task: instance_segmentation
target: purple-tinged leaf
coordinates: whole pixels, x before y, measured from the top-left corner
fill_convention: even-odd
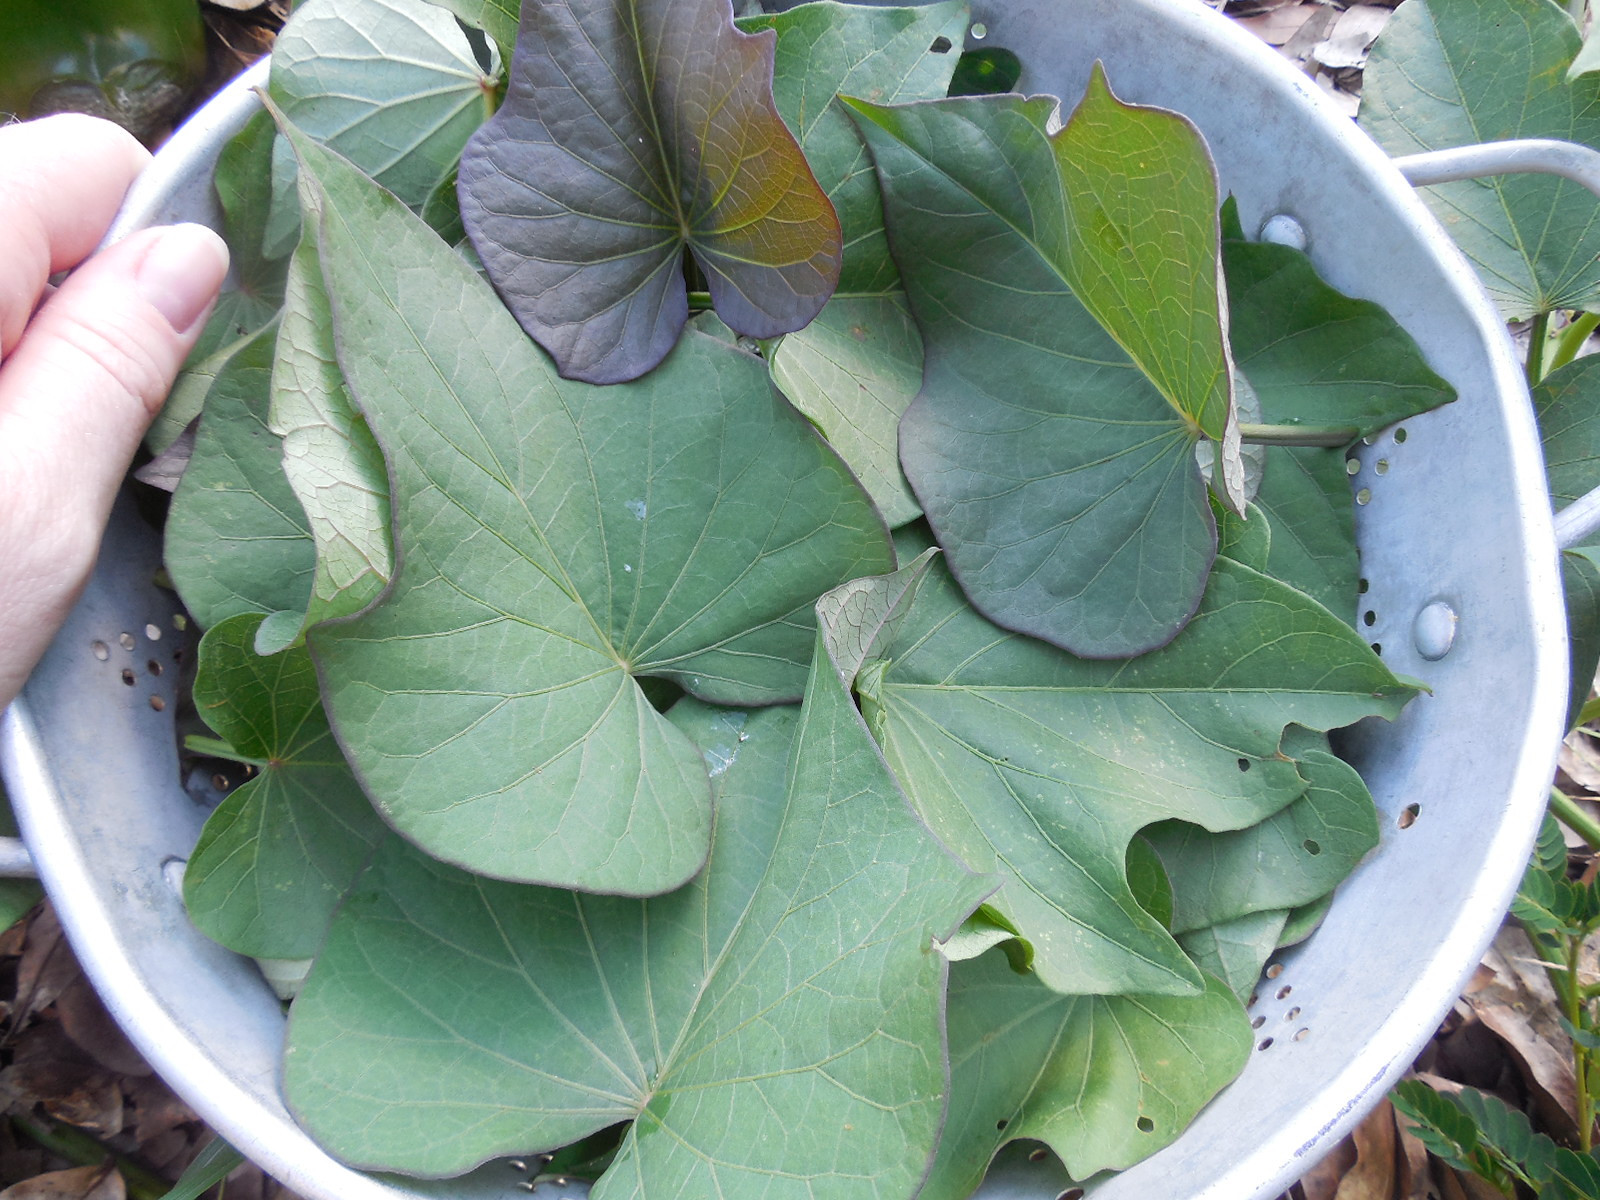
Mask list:
[[[838,279],[842,243],[838,220],[771,100],[774,36],[736,31],[728,0],[552,0],[525,7],[505,106],[473,136],[462,159],[459,190],[464,224],[491,278],[522,326],[554,356],[563,375],[602,384],[636,378],[657,364],[675,342],[687,316],[687,291],[680,267],[683,247],[691,248],[720,316],[737,332],[764,339],[803,327],[827,301]]]

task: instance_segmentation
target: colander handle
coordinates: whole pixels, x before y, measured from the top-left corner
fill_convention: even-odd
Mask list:
[[[1580,184],[1600,197],[1600,152],[1578,144],[1550,139],[1522,139],[1444,149],[1395,158],[1393,162],[1412,186],[1422,186],[1510,173],[1539,173],[1556,175]],[[1600,487],[1564,507],[1555,517],[1556,540],[1561,549],[1570,548],[1600,529]]]

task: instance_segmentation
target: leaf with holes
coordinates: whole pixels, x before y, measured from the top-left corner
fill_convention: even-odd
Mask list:
[[[770,1196],[776,1179],[787,1194],[863,1200],[912,1195],[925,1172],[943,1112],[946,1077],[941,1032],[946,963],[929,942],[950,934],[990,885],[957,865],[908,809],[820,646],[805,706],[730,713],[687,701],[672,710],[673,725],[700,744],[716,774],[718,832],[708,869],[685,888],[645,902],[560,892],[467,876],[391,841],[352,892],[291,1015],[284,1081],[290,1105],[315,1136],[347,1162],[432,1176],[460,1171],[499,1154],[551,1149],[621,1121],[634,1122],[595,1196]]]
[[[647,380],[605,391],[559,379],[479,276],[396,199],[291,127],[285,127],[319,196],[319,244],[342,371],[390,465],[398,574],[383,601],[354,620],[321,625],[310,634],[334,728],[371,797],[396,827],[437,857],[492,876],[637,895],[681,886],[706,860],[711,816],[705,772],[691,744],[652,708],[633,676],[669,677],[703,699],[745,704],[794,700],[805,688],[816,594],[848,577],[884,569],[892,558],[880,519],[845,467],[770,386],[762,361],[714,337],[692,332]]]
[[[246,614],[223,621],[202,638],[194,689],[195,704],[202,718],[230,745],[234,756],[257,767],[259,773],[230,793],[210,816],[184,870],[184,900],[191,918],[204,934],[240,953],[265,958],[300,959],[317,953],[336,905],[387,831],[346,765],[322,711],[314,668],[303,649],[262,657],[254,649],[259,614]]]
[[[1588,75],[1569,82],[1565,70],[1579,52],[1582,39],[1570,16],[1558,4],[1543,2],[1508,4],[1503,0],[1421,0],[1401,6],[1374,45],[1364,76],[1361,124],[1393,156],[1504,139],[1557,138],[1600,148],[1600,76]],[[1473,263],[1504,316],[1517,320],[1539,312],[1600,306],[1600,217],[1591,194],[1578,184],[1545,174],[1499,175],[1423,188],[1424,198]]]
[[[919,1200],[964,1200],[979,1185],[990,1160],[1003,1145],[1018,1138],[1042,1141],[1056,1153],[1072,1178],[1081,1180],[1100,1171],[1127,1167],[1175,1140],[1202,1106],[1241,1070],[1252,1046],[1251,1030],[1242,1005],[1223,983],[1207,978],[1204,991],[1194,996],[1061,996],[1034,977],[1013,972],[1002,955],[991,953],[952,966],[948,1007],[951,1071],[950,1111],[933,1170]]]
[[[459,188],[463,221],[492,281],[525,329],[556,358],[564,376],[602,384],[637,378],[663,360],[687,320],[687,292],[681,269],[685,248],[706,278],[717,313],[737,332],[764,339],[799,328],[815,316],[837,283],[841,248],[838,220],[774,107],[771,92],[774,36],[743,34],[733,27],[728,0],[608,0],[585,4],[551,0],[524,6],[507,99],[462,155]]]
[[[947,91],[969,12],[963,0],[913,8],[884,8],[818,3],[740,22],[741,29],[773,28],[777,34],[774,100],[839,216],[843,233],[843,261],[838,291],[812,322],[782,339],[772,356],[772,377],[790,400],[819,426],[861,480],[893,528],[921,513],[899,467],[897,437],[899,419],[921,385],[922,342],[909,313],[884,232],[881,198],[868,150],[837,95],[860,96],[881,104],[942,97]]]
[[[1375,802],[1355,770],[1330,752],[1325,736],[1292,727],[1285,731],[1281,752],[1295,760],[1308,789],[1284,809],[1250,828],[1213,834],[1186,822],[1165,822],[1143,830],[1141,837],[1155,849],[1171,883],[1175,900],[1170,929],[1180,935],[1256,913],[1283,910],[1315,900],[1331,891],[1379,843]]]
[[[1231,506],[1243,506],[1221,288],[1215,176],[1194,127],[1174,114],[1122,105],[1098,73],[1066,128],[1052,135],[1053,100],[1004,96],[881,107],[851,100],[883,187],[889,236],[925,345],[924,385],[900,425],[901,465],[972,603],[1001,625],[1095,657],[1134,655],[1169,642],[1197,608],[1215,552],[1217,536],[1193,448],[1202,435],[1224,443]]]
[[[1302,594],[1241,565],[1220,559],[1201,609],[1184,633],[1163,651],[1127,661],[1088,661],[998,629],[969,608],[939,563],[857,585],[904,591],[907,572],[927,570],[912,603],[897,602],[898,633],[878,637],[855,675],[862,711],[913,802],[938,834],[975,869],[999,873],[1005,881],[990,903],[1033,945],[1035,971],[1048,986],[1065,993],[1192,994],[1201,979],[1168,930],[1139,904],[1124,875],[1128,844],[1138,829],[1176,818],[1216,831],[1248,828],[1280,811],[1307,788],[1291,761],[1279,753],[1284,730],[1291,723],[1325,730],[1371,715],[1393,716],[1416,688],[1394,677],[1352,630]],[[902,558],[921,548],[902,535]]]
[[[267,422],[276,331],[275,324],[260,332],[235,354],[218,376],[199,426],[190,463],[173,497],[165,529],[165,563],[187,610],[205,630],[237,614],[304,610],[315,565],[315,551],[301,508],[282,471],[280,444]]]

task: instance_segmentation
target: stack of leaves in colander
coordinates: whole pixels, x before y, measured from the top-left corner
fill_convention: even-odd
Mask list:
[[[758,67],[777,31],[771,98],[741,70],[712,104],[695,90],[699,58],[649,33],[657,0],[542,4],[517,28],[495,4],[307,0],[278,41],[268,107],[226,151],[217,174],[242,289],[218,311],[154,436],[159,451],[200,414],[167,527],[168,570],[205,634],[193,695],[214,736],[189,741],[259,768],[218,807],[186,868],[185,895],[196,925],[241,954],[310,963],[290,1013],[284,1088],[297,1118],[334,1156],[366,1168],[445,1177],[499,1155],[560,1152],[546,1169],[599,1176],[596,1195],[964,1197],[1005,1141],[1039,1139],[1075,1178],[1128,1165],[1172,1140],[1250,1053],[1245,998],[1270,954],[1311,932],[1337,883],[1377,842],[1372,798],[1326,734],[1368,716],[1392,717],[1412,693],[1347,623],[1359,576],[1342,450],[1238,445],[1239,428],[1330,427],[1347,441],[1452,398],[1390,317],[1325,286],[1299,251],[1245,241],[1196,131],[1178,116],[1122,104],[1099,75],[1063,131],[1051,131],[1052,98],[945,97],[968,27],[961,2],[898,9],[813,4],[731,25],[722,4],[679,5],[668,32]]]

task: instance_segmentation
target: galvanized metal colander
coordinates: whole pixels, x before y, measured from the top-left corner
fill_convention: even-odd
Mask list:
[[[1381,808],[1382,845],[1342,888],[1325,924],[1309,942],[1272,960],[1253,1007],[1257,1046],[1245,1071],[1174,1145],[1126,1173],[1082,1187],[1095,1200],[1265,1200],[1300,1175],[1381,1096],[1434,1030],[1492,935],[1520,877],[1544,803],[1566,706],[1565,643],[1554,536],[1527,387],[1503,326],[1468,266],[1386,156],[1276,55],[1194,0],[976,0],[970,38],[1022,55],[1020,90],[1077,99],[1097,58],[1124,99],[1183,111],[1202,129],[1247,228],[1300,239],[1332,285],[1387,307],[1461,394],[1458,402],[1374,437],[1356,451],[1357,523],[1365,588],[1350,610],[1392,667],[1430,685],[1396,723],[1368,722],[1347,745]],[[254,966],[201,937],[185,918],[177,880],[207,812],[180,785],[172,724],[178,659],[191,643],[170,594],[154,586],[160,541],[125,495],[114,516],[96,578],[0,729],[0,758],[26,839],[80,958],[114,1014],[155,1067],[227,1140],[310,1200],[527,1197],[526,1175],[499,1161],[456,1181],[416,1182],[358,1174],[332,1161],[295,1128],[277,1092],[283,1009]],[[130,197],[116,232],[178,219],[218,220],[208,180],[217,151],[257,107],[246,80],[227,90],[173,138]],[[991,1170],[983,1200],[1053,1200],[1071,1187],[1051,1166],[1008,1151]],[[536,1195],[581,1195],[545,1184]]]

